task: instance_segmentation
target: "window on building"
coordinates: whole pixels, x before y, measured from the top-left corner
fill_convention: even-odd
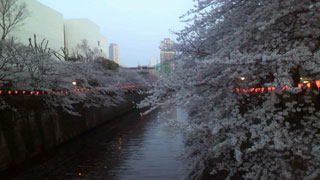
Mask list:
[[[98,41],[98,46],[100,46],[100,41]]]

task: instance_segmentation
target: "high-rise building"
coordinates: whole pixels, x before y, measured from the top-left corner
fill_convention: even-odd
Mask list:
[[[162,64],[164,61],[171,60],[171,61],[173,60],[175,55],[174,46],[174,41],[169,39],[170,38],[165,38],[164,40],[160,42],[160,60]]]
[[[170,74],[174,68],[174,62],[173,62],[175,57],[174,42],[175,41],[168,39],[170,38],[165,38],[164,40],[160,42],[160,71],[164,74]]]
[[[110,59],[118,64],[119,64],[119,49],[117,44],[115,43],[111,43],[109,47],[109,57]]]

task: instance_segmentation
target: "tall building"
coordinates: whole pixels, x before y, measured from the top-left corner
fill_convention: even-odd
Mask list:
[[[172,61],[173,60],[175,55],[174,46],[174,41],[169,39],[170,38],[165,38],[164,40],[160,42],[160,62],[162,63],[168,60]]]
[[[119,49],[117,44],[115,43],[111,43],[109,47],[109,57],[110,59],[118,64],[119,64]]]
[[[173,71],[174,67],[174,60],[175,56],[174,45],[175,44],[174,41],[169,39],[170,38],[165,38],[164,40],[160,42],[160,72],[163,74],[168,75]]]

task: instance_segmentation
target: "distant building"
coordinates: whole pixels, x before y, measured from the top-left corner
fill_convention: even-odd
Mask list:
[[[118,64],[119,64],[119,49],[117,44],[113,43],[111,43],[109,47],[109,57],[110,59]]]
[[[164,40],[160,42],[160,60],[162,64],[165,61],[169,60],[173,60],[175,56],[174,45],[174,41],[169,39],[170,38],[165,38]]]
[[[167,75],[171,73],[173,71],[174,67],[174,60],[175,56],[174,43],[175,45],[174,41],[169,39],[170,38],[165,38],[164,40],[160,42],[160,72],[163,74]]]
[[[150,57],[149,67],[154,67],[158,65],[159,64],[159,60],[156,58],[152,57],[151,59]]]
[[[159,76],[159,72],[157,71],[155,67],[141,66],[137,66],[139,67],[127,67],[123,69],[139,72],[137,73],[148,75],[152,75],[148,77],[157,77]]]

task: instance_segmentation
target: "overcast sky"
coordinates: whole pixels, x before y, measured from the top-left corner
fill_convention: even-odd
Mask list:
[[[66,19],[73,18],[88,18],[100,26],[102,34],[106,36],[108,40],[108,44],[113,43],[117,43],[119,47],[120,64],[127,66],[148,65],[151,57],[159,58],[160,55],[159,44],[163,38],[168,37],[172,39],[177,38],[168,30],[173,30],[177,31],[183,28],[185,24],[179,21],[179,17],[187,11],[192,8],[194,4],[192,0],[39,0],[39,1],[56,10],[62,13]]]

